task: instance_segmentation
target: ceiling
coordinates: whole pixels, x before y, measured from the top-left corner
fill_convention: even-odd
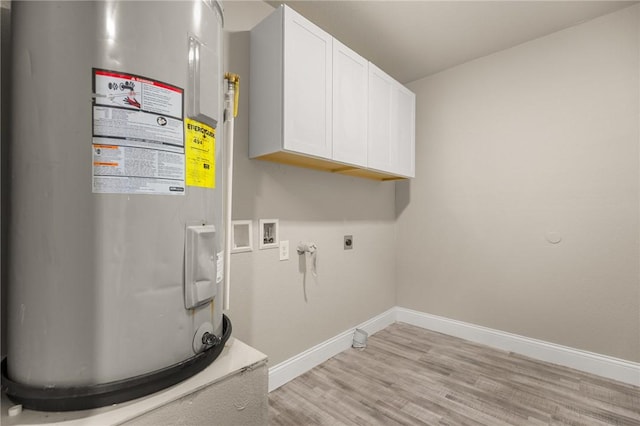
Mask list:
[[[457,65],[525,42],[637,3],[636,1],[395,1],[297,1],[271,2],[225,0],[225,29],[232,31],[247,31],[282,2],[287,4],[320,27],[403,83],[407,83]]]

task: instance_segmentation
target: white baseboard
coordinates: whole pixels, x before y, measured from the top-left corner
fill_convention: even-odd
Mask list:
[[[396,307],[396,321],[402,322],[485,345],[523,355],[539,360],[564,366],[640,387],[640,363],[633,362],[577,349],[471,324],[404,308]]]
[[[395,307],[369,320],[299,354],[269,369],[269,392],[274,390],[350,347],[352,343],[353,335],[356,328],[364,329],[371,335],[397,321],[427,329],[533,358],[582,371],[640,387],[640,363],[633,362],[577,349],[484,327],[447,318],[399,307]]]
[[[353,335],[356,328],[365,330],[370,335],[382,330],[396,321],[395,314],[396,308],[392,308],[387,311],[357,326],[347,330],[340,334],[301,353],[281,363],[269,368],[269,392],[276,389],[291,380],[303,374],[309,370],[351,347],[353,340]]]

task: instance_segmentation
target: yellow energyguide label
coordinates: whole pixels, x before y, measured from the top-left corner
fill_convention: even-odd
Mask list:
[[[187,118],[185,120],[185,139],[186,185],[210,188],[215,188],[215,129],[206,124]]]

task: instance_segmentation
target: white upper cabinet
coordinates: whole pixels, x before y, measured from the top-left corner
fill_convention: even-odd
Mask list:
[[[368,61],[335,39],[333,39],[333,159],[338,161],[363,167],[367,167],[367,120],[368,98]]]
[[[250,58],[251,62],[250,79],[250,154],[252,158],[289,152],[294,152],[331,160],[332,148],[331,138],[332,62],[332,37],[288,7],[280,7],[254,28],[250,34],[251,43]]]
[[[383,171],[387,171],[405,177],[414,177],[415,127],[415,95],[403,86],[374,65],[369,63],[369,99],[368,122],[368,167]]]
[[[283,60],[284,88],[284,149],[330,159],[332,155],[332,107],[332,37],[328,34],[289,8],[284,8],[284,56]]]
[[[282,6],[251,30],[249,102],[249,157],[357,176],[382,180],[413,177],[414,158],[415,95],[366,60],[287,6]]]

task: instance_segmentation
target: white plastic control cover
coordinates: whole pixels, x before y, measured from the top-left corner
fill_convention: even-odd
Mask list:
[[[185,308],[190,309],[208,302],[216,295],[217,291],[216,278],[217,266],[216,262],[215,229],[214,225],[202,225],[200,226],[187,226],[186,230],[185,253],[185,281],[184,285],[185,293]]]

